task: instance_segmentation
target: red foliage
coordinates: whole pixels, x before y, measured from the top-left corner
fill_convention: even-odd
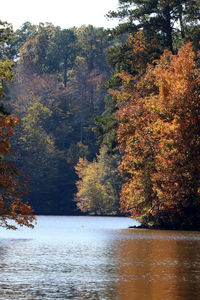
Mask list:
[[[33,222],[35,219],[32,208],[23,200],[26,190],[26,186],[22,186],[19,182],[18,177],[18,171],[14,165],[14,163],[5,159],[7,155],[12,153],[10,146],[9,138],[13,135],[13,130],[15,126],[20,120],[11,116],[0,116],[0,225],[9,229],[17,229],[16,225],[9,223],[9,220],[14,220],[17,225],[24,226],[33,227]]]

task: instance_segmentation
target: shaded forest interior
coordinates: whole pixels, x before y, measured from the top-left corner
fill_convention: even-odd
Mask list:
[[[74,168],[80,156],[92,160],[98,151],[95,136],[92,130],[95,115],[100,116],[104,110],[104,102],[106,91],[104,84],[110,73],[105,56],[105,51],[111,43],[104,40],[104,29],[91,26],[62,30],[50,24],[40,24],[36,26],[27,22],[13,34],[8,44],[1,52],[14,62],[14,80],[5,86],[5,95],[3,102],[7,111],[20,117],[20,121],[15,131],[15,135],[12,139],[12,145],[14,152],[12,159],[16,162],[16,166],[20,171],[22,178],[29,186],[28,199],[36,214],[74,214],[76,210],[73,200],[76,189],[75,182],[77,178]]]

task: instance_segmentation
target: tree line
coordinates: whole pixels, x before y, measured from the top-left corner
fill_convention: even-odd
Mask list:
[[[119,25],[113,30],[107,31],[107,40],[118,41],[107,50],[107,59],[112,68],[112,75],[107,82],[107,87],[110,94],[106,102],[106,106],[102,117],[97,118],[95,130],[101,147],[111,157],[117,157],[119,171],[122,177],[120,184],[120,211],[126,213],[132,217],[138,219],[145,228],[199,228],[200,222],[200,202],[199,135],[199,19],[200,1],[119,1],[119,10],[109,12],[109,17],[120,19]],[[83,177],[83,171],[89,167],[81,160],[78,166],[79,176],[83,179],[78,184],[80,200],[79,205],[83,202],[90,206],[90,197],[84,198],[84,183],[87,184],[88,177]],[[100,165],[98,157],[96,163]],[[81,172],[79,167],[83,165]]]
[[[139,219],[145,227],[186,228],[198,228],[200,222],[199,183],[199,36],[199,1],[170,1],[155,0],[145,1],[119,0],[118,10],[109,12],[107,17],[119,19],[119,25],[111,30],[89,26],[83,26],[79,28],[62,29],[49,23],[36,25],[27,22],[18,30],[14,32],[8,24],[2,22],[1,39],[1,61],[11,63],[14,76],[12,83],[6,83],[5,69],[2,73],[4,96],[2,93],[2,119],[7,111],[20,118],[11,141],[14,151],[11,157],[20,173],[16,176],[20,182],[27,184],[29,202],[37,214],[72,214],[80,212],[101,215],[112,215],[124,213]]]
[[[105,49],[110,46],[110,42],[105,40],[103,28],[95,28],[91,25],[78,28],[62,29],[49,23],[36,25],[27,22],[18,30],[13,33],[10,25],[6,26],[10,31],[10,35],[5,44],[2,40],[1,58],[6,57],[12,64],[13,80],[8,83],[4,82],[4,95],[2,102],[6,110],[20,119],[15,129],[15,134],[12,138],[11,142],[14,150],[11,158],[20,171],[18,176],[21,182],[26,182],[29,202],[36,214],[68,214],[79,213],[73,200],[76,189],[75,182],[77,178],[74,167],[80,156],[92,160],[98,150],[92,128],[94,121],[94,116],[100,116],[104,109],[104,98],[107,92],[103,84],[110,75],[109,67],[106,62]]]

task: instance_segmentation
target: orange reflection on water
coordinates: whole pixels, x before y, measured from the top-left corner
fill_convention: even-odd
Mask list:
[[[200,234],[196,232],[159,231],[144,230],[135,229],[137,230],[127,230],[126,235],[126,239],[124,239],[124,230],[123,233],[123,240],[118,240],[115,245],[116,253],[116,270],[118,279],[116,285],[116,299],[129,300],[157,300],[162,299],[173,300],[177,299],[194,300],[200,299]]]

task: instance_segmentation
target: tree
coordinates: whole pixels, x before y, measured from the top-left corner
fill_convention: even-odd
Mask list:
[[[147,84],[148,80],[142,85],[144,79],[142,78],[141,86],[137,83],[134,84],[134,76],[125,72],[121,73],[122,83],[120,91],[115,91],[114,93],[117,98],[118,104],[118,118],[119,124],[117,133],[118,137],[118,147],[123,156],[120,165],[119,169],[125,180],[125,182],[122,186],[121,195],[121,208],[124,212],[128,212],[135,217],[144,218],[147,212],[152,206],[152,202],[155,196],[151,178],[151,174],[154,169],[154,154],[152,150],[154,142],[151,138],[151,133],[149,127],[149,120],[151,120],[152,116],[150,117],[144,98],[148,96],[148,93],[154,92],[154,89],[148,91]]]
[[[123,82],[120,92],[115,92],[119,102],[119,120],[118,141],[124,154],[120,168],[127,182],[122,186],[121,203],[123,209],[140,218],[144,225],[155,227],[182,228],[198,228],[200,223],[199,212],[200,212],[199,189],[200,176],[199,159],[200,128],[199,117],[199,71],[195,66],[195,56],[190,43],[182,47],[176,56],[167,51],[163,55],[156,63],[156,66],[150,65],[147,69],[145,76],[138,82],[137,86],[132,85],[132,75],[125,73],[121,74]]]
[[[30,40],[32,40],[32,41],[36,39],[39,44],[40,44],[40,48],[43,48],[43,52],[45,55],[41,57],[43,59],[41,60],[42,64],[41,69],[43,66],[46,57],[47,45],[47,44],[51,38],[52,40],[55,33],[55,31],[60,27],[54,27],[54,25],[50,23],[39,23],[39,25],[35,25],[30,23],[31,22],[25,22],[20,28],[13,32],[9,41],[9,42],[8,46],[6,50],[6,54],[8,57],[16,62],[20,57],[20,50],[23,45]]]
[[[35,73],[38,74],[42,74],[43,64],[42,60],[45,55],[46,50],[40,42],[36,36],[36,38],[26,41],[20,50],[20,59],[19,61],[22,66],[23,64],[23,68],[25,68],[26,72],[28,72],[31,74]]]
[[[21,73],[15,77],[14,84],[12,88],[12,107],[17,114],[21,116],[21,121],[16,131],[16,135],[13,141],[13,143],[18,152],[13,155],[17,165],[24,173],[28,175],[30,188],[28,195],[32,206],[38,214],[43,214],[48,213],[53,214],[68,213],[72,213],[74,206],[75,206],[71,199],[75,188],[74,185],[75,180],[71,170],[71,166],[67,161],[67,149],[72,141],[71,137],[72,131],[71,125],[70,100],[63,85],[55,75],[45,74],[43,76],[35,75],[25,82],[20,80],[25,74]]]
[[[11,36],[8,44],[6,50],[6,54],[8,57],[10,59],[15,61],[19,59],[20,53],[20,49],[24,44],[27,41],[34,38],[36,36],[37,32],[37,26],[35,25],[33,25],[29,22],[24,22],[26,23],[22,24],[21,28],[16,30],[17,31],[13,32]]]
[[[178,226],[199,228],[200,220],[199,216],[200,208],[200,197],[199,193],[200,173],[199,163],[200,154],[199,150],[200,140],[199,131],[200,127],[199,116],[199,69],[195,68],[195,54],[192,49],[192,45],[189,43],[179,50],[177,56],[172,56],[167,53],[162,57],[160,63],[155,69],[155,74],[159,90],[160,106],[158,106],[158,118],[154,125],[154,135],[159,137],[159,142],[157,146],[155,165],[157,171],[153,174],[152,179],[155,191],[159,200],[158,214],[162,223],[171,223]],[[166,60],[170,61],[166,68]],[[152,99],[152,103],[155,104],[155,99]]]
[[[95,68],[99,73],[103,72],[108,69],[107,68],[105,56],[105,52],[104,52],[108,45],[108,43],[105,39],[105,35],[104,30],[103,28],[98,28],[91,26],[93,25],[90,25],[86,26],[82,26],[79,28],[75,28],[74,31],[77,37],[77,39],[80,51],[79,56],[81,56],[85,57],[88,67],[89,72],[92,72]]]
[[[2,59],[6,52],[7,47],[8,49],[8,44],[12,36],[13,30],[11,24],[4,22],[0,20],[0,59]]]
[[[117,170],[117,165],[118,161],[114,155],[110,160],[105,147],[102,147],[99,154],[96,159],[93,160],[93,162],[89,162],[84,158],[80,158],[75,168],[79,179],[76,184],[77,184],[77,193],[75,199],[77,203],[77,207],[83,212],[87,212],[91,214],[100,215],[115,215],[119,213],[119,189],[121,180],[119,174]]]
[[[75,45],[76,37],[74,33],[71,29],[67,29],[61,30],[60,27],[55,27],[50,23],[45,24],[41,23],[37,26],[31,26],[36,30],[33,32],[31,31],[29,35],[23,36],[23,32],[18,32],[14,35],[18,42],[16,46],[20,45],[19,34],[21,33],[21,38],[27,38],[21,46],[20,51],[20,58],[19,62],[28,72],[32,74],[34,73],[39,74],[55,72],[62,72],[63,76],[63,81],[65,88],[67,83],[67,69],[73,65],[73,60],[75,59],[76,49]],[[30,29],[30,26],[27,27]],[[16,41],[12,41],[13,43]]]
[[[3,116],[1,113],[0,120],[0,226],[4,227],[8,229],[17,229],[17,225],[24,226],[33,227],[33,222],[35,219],[32,208],[29,206],[28,202],[24,201],[24,196],[26,191],[26,187],[24,184],[20,184],[18,177],[18,171],[15,166],[13,162],[6,159],[7,155],[12,153],[9,140],[13,133],[13,129],[18,121],[16,118],[9,116]],[[16,222],[14,224],[9,222],[10,219]]]
[[[33,227],[33,222],[36,218],[32,215],[33,211],[24,198],[25,185],[20,184],[18,176],[18,171],[15,166],[13,162],[8,160],[7,156],[11,154],[12,152],[10,144],[10,138],[14,135],[13,130],[19,120],[13,116],[9,116],[5,110],[2,103],[1,107],[0,118],[0,225],[9,229],[16,229],[17,225],[22,226],[24,225],[29,227]],[[12,62],[5,58],[0,61],[0,100],[4,95],[3,83],[11,81],[13,75],[12,72]],[[3,44],[7,41],[10,36],[10,31],[4,28],[0,30],[0,39]],[[14,220],[16,224],[9,223],[9,220]],[[6,23],[1,22],[1,26],[6,26]]]
[[[39,213],[45,213],[45,208],[48,202],[50,212],[57,211],[49,197],[57,198],[57,204],[60,199],[60,195],[57,196],[58,191],[57,186],[57,180],[62,178],[58,176],[59,162],[61,159],[65,161],[64,155],[55,147],[55,143],[53,137],[47,133],[45,129],[44,130],[46,120],[50,117],[52,113],[48,108],[37,102],[36,102],[31,106],[29,106],[27,114],[21,120],[21,125],[17,134],[17,145],[18,153],[17,158],[18,164],[22,170],[28,174],[30,188],[29,197],[32,205]],[[62,186],[61,181],[59,186]],[[57,208],[58,211],[61,208]]]
[[[77,49],[75,45],[76,39],[76,37],[72,29],[65,29],[61,30],[57,28],[54,35],[49,44],[48,55],[47,59],[49,63],[50,68],[49,69],[50,71],[54,71],[62,69],[63,75],[63,83],[66,88],[67,82],[67,70],[73,65],[73,61],[75,60]]]
[[[167,48],[172,51],[175,50],[174,43],[174,38],[177,38],[177,34],[182,40],[189,36],[187,36],[188,27],[195,23],[197,24],[200,7],[200,3],[198,0],[194,1],[186,0],[169,0],[165,1],[161,0],[152,0],[148,1],[134,0],[119,0],[119,7],[117,12],[113,11],[109,12],[108,16],[112,18],[118,18],[121,20],[125,20],[125,22],[119,25],[115,31],[132,33],[136,32],[139,29],[143,29],[149,36],[153,37],[156,35],[159,42],[161,48],[163,49]]]
[[[116,47],[111,45],[107,50],[108,58],[114,69],[113,73],[115,73],[112,78],[108,80],[106,85],[109,90],[118,89],[121,84],[121,76],[118,76],[122,70],[132,75],[131,80],[132,84],[136,84],[139,79],[143,76],[146,70],[147,65],[155,59],[159,57],[157,49],[157,45],[156,40],[149,40],[142,29],[135,34],[130,36],[123,47],[122,53],[122,59],[119,61],[117,57],[113,57],[113,50],[115,53]],[[105,109],[101,117],[96,117],[95,120],[96,128],[95,126],[94,131],[98,139],[99,144],[103,144],[106,145],[109,152],[117,152],[117,131],[118,125],[117,114],[118,106],[116,97],[115,93],[111,93],[106,99],[106,104]],[[120,51],[117,45],[116,56]]]
[[[108,69],[106,65],[104,51],[107,45],[103,40],[103,29],[93,28],[92,26],[72,29],[64,31],[57,27],[46,24],[35,27],[35,34],[26,35],[22,34],[22,38],[28,37],[21,49],[21,56],[16,63],[14,80],[9,89],[7,107],[21,118],[13,143],[17,151],[13,156],[20,168],[29,175],[30,188],[29,193],[30,203],[37,213],[70,214],[74,212],[75,204],[72,200],[76,189],[75,182],[77,178],[73,167],[78,161],[80,155],[86,156],[89,161],[93,159],[98,148],[95,142],[95,136],[90,127],[94,124],[93,114],[100,115],[104,108],[104,98],[106,91],[103,85],[108,75]],[[67,58],[66,75],[64,86],[64,54]]]

